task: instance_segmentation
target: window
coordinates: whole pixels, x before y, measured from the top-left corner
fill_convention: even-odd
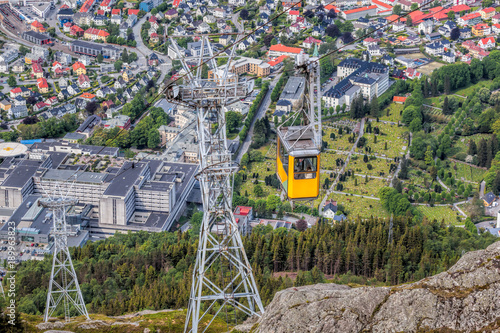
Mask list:
[[[294,160],[294,179],[311,179],[316,178],[317,164],[317,156],[312,156],[314,157],[296,158]]]
[[[288,176],[288,163],[289,157],[288,159],[288,154],[281,141],[280,139],[279,143],[280,149],[280,156],[279,156],[285,172]]]

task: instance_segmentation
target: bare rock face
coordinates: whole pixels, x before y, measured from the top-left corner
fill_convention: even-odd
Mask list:
[[[256,323],[254,318],[250,318],[248,322],[235,328],[237,331],[261,333],[324,332],[338,333],[359,332],[428,332],[432,331],[447,332],[500,332],[500,242],[496,242],[484,250],[467,253],[452,267],[447,271],[415,283],[393,287],[370,287],[354,288],[333,284],[321,284],[287,289],[276,294],[272,302],[267,306],[265,314]]]

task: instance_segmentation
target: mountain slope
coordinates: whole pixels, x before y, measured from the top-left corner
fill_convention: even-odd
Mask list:
[[[466,253],[458,262],[447,271],[411,284],[389,287],[366,287],[354,288],[333,284],[320,284],[287,289],[277,293],[260,320],[252,322],[252,318],[243,325],[237,326],[236,330],[244,332],[333,332],[428,332],[432,331],[445,332],[500,332],[500,242],[496,242],[484,250]]]

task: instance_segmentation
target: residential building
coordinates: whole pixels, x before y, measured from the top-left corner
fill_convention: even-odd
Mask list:
[[[331,219],[333,219],[338,210],[337,202],[333,200],[328,200],[325,204],[323,208],[323,217]]]
[[[298,107],[304,93],[305,89],[305,77],[299,77],[291,76],[288,80],[280,96],[279,100],[287,100],[292,103],[292,107]]]
[[[105,42],[107,37],[109,36],[109,33],[103,30],[94,28],[88,28],[84,33],[84,37],[85,39],[89,39],[93,41],[98,40]]]
[[[302,52],[304,51],[300,48],[290,47],[280,44],[276,44],[271,46],[268,53],[268,57],[271,58],[275,57],[279,57],[283,55],[290,56],[295,58],[296,55],[304,53]]]
[[[87,75],[83,74],[80,74],[78,78],[78,85],[80,89],[87,89],[91,87],[90,80]]]
[[[497,198],[495,194],[493,192],[489,192],[481,198],[483,201],[485,207],[490,207],[495,202]]]
[[[83,63],[76,61],[72,66],[72,67],[74,74],[79,76],[87,73],[85,65]]]
[[[121,129],[126,130],[130,128],[131,124],[131,120],[129,116],[119,114],[113,118],[105,121],[103,123],[104,127],[109,129],[117,127]]]
[[[82,28],[77,25],[72,25],[70,28],[70,32],[69,30],[70,35],[78,37],[82,37],[84,34],[84,30]]]
[[[495,42],[495,38],[493,37],[486,37],[488,38],[483,38],[478,42],[478,46],[485,50],[488,50],[494,48],[496,43]]]
[[[12,119],[14,119],[23,118],[28,116],[28,110],[26,106],[27,105],[20,105],[18,106],[14,106],[10,108],[7,112],[8,112],[8,116]]]
[[[8,64],[12,62],[19,56],[19,52],[15,49],[9,49],[0,55],[0,61],[2,61]]]
[[[422,77],[422,73],[418,72],[416,69],[412,68],[407,68],[404,72],[406,77],[409,79],[419,79]]]
[[[38,78],[37,81],[37,87],[40,93],[44,94],[49,92],[49,87],[46,79],[44,78]]]
[[[449,63],[454,63],[456,59],[455,54],[452,52],[448,51],[443,53],[442,56],[443,61],[445,61]]]
[[[255,75],[261,77],[267,76],[270,72],[270,67],[265,61],[246,57],[242,57],[237,60],[232,62],[233,66],[230,68],[230,72],[237,74],[248,74]]]
[[[423,20],[418,26],[417,31],[422,34],[431,34],[433,30],[434,25],[432,19],[425,19],[427,20]]]
[[[341,17],[346,20],[355,20],[361,17],[371,16],[375,16],[377,13],[378,9],[376,5],[370,5],[372,6],[368,6],[349,10],[345,11],[341,11],[340,14]]]
[[[496,13],[495,8],[491,7],[486,8],[482,9],[477,13],[480,13],[482,19],[485,20],[492,18]]]
[[[76,53],[91,56],[96,57],[100,54],[102,54],[104,58],[109,59],[116,59],[121,55],[121,50],[111,45],[93,43],[82,41],[73,41],[70,46],[70,50]]]
[[[32,77],[37,78],[37,79],[43,77],[44,74],[43,69],[41,65],[37,63],[32,63]]]

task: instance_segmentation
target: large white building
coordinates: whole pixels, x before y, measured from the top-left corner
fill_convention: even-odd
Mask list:
[[[389,71],[388,67],[382,64],[364,61],[354,58],[349,58],[342,61],[337,68],[337,76],[340,82],[323,94],[322,98],[327,108],[332,107],[336,108],[337,105],[342,106],[343,104],[350,105],[355,97],[362,94],[365,99],[370,100],[375,96],[380,96],[389,88]]]

